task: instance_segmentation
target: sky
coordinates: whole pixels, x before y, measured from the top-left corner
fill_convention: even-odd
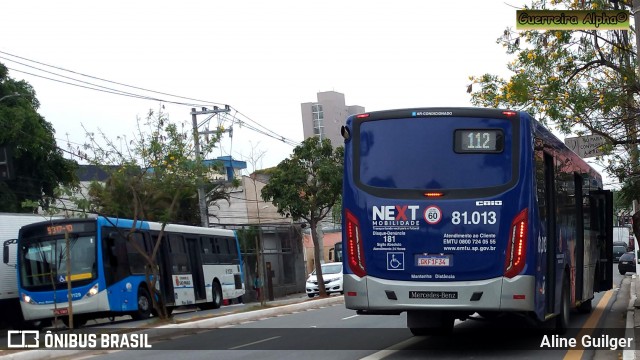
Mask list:
[[[85,131],[102,132],[113,139],[120,135],[131,136],[136,129],[136,119],[163,105],[171,122],[191,124],[191,107],[231,106],[228,120],[240,120],[262,130],[258,132],[235,125],[232,139],[226,134],[210,157],[228,155],[247,160],[254,154],[265,153],[256,166],[261,168],[274,166],[292,154],[293,144],[303,140],[300,103],[316,101],[317,91],[336,91],[345,94],[347,105],[361,105],[368,111],[412,107],[447,106],[471,106],[467,88],[470,76],[491,73],[509,77],[506,65],[510,58],[496,40],[507,27],[515,27],[516,8],[525,2],[458,0],[454,7],[450,2],[416,1],[328,0],[320,2],[235,0],[231,1],[111,1],[107,2],[22,0],[3,3],[0,31],[0,61],[8,67],[10,78],[27,80],[35,89],[41,105],[39,113],[52,123],[60,146],[85,143]],[[112,89],[153,98],[145,99],[128,97],[66,84],[60,81],[95,87],[38,70],[45,70]],[[198,123],[203,123],[207,117],[199,114]],[[285,143],[273,137],[288,139]],[[137,87],[125,87],[114,82]]]

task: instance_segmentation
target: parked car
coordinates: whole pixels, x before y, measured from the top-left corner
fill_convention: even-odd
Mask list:
[[[614,262],[618,262],[621,256],[627,252],[627,247],[625,246],[619,245],[615,245],[617,246],[613,246],[613,257]]]
[[[628,247],[627,243],[626,242],[618,241],[614,241],[613,244],[613,246],[621,246]]]
[[[620,274],[623,275],[627,273],[628,272],[636,272],[636,260],[635,255],[633,251],[623,254],[620,258],[618,264],[618,269]]]
[[[328,294],[335,293],[343,294],[343,264],[340,262],[334,262],[330,263],[321,264],[322,273],[326,291]],[[315,271],[315,269],[309,276],[306,282],[306,293],[311,298],[320,293]]]

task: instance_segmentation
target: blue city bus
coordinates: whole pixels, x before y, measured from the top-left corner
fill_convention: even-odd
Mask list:
[[[20,229],[17,249],[18,288],[21,307],[25,320],[46,320],[59,317],[68,325],[69,321],[68,284],[70,280],[74,326],[79,326],[94,318],[130,315],[135,319],[149,318],[153,311],[151,298],[146,281],[144,256],[138,249],[151,254],[158,240],[162,227],[161,223],[102,217],[85,219],[64,219],[37,223],[24,226]],[[222,229],[166,224],[155,262],[159,268],[159,278],[156,284],[170,312],[176,306],[196,305],[202,308],[219,308],[225,299],[238,299],[245,293],[239,244],[234,231]],[[71,267],[67,268],[67,252]]]
[[[472,108],[422,108],[371,112],[350,116],[341,131],[345,141],[343,196],[344,288],[346,307],[362,314],[398,314],[407,311],[407,326],[416,335],[450,332],[456,319],[464,320],[477,314],[488,318],[507,312],[523,314],[540,323],[553,319],[559,333],[567,330],[571,307],[587,313],[591,311],[594,292],[612,289],[612,232],[613,216],[611,191],[603,190],[601,176],[542,125],[525,112]]]

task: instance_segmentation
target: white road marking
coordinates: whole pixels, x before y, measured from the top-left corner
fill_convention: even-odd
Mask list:
[[[241,345],[234,347],[229,348],[229,350],[233,350],[261,343],[275,339],[279,338],[281,336],[277,336],[269,338],[261,340],[260,340],[242,345]]]

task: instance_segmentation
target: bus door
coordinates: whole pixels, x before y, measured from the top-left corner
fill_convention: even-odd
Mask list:
[[[159,266],[160,285],[161,291],[164,297],[165,304],[175,304],[175,299],[172,278],[172,269],[167,237],[166,233],[162,239],[162,243],[158,251],[157,262]],[[154,233],[152,236],[152,245],[155,246],[155,244],[158,240],[158,233]]]
[[[194,289],[195,300],[205,300],[206,296],[204,276],[201,255],[201,251],[200,240],[197,238],[192,238],[188,237],[186,238],[188,250],[188,256],[193,277],[193,281]]]
[[[546,261],[545,288],[545,308],[547,314],[551,314],[555,313],[555,302],[557,267],[556,255],[557,243],[555,191],[555,181],[554,160],[553,156],[545,152],[544,155],[544,204],[540,214],[545,214],[541,220],[546,231]]]
[[[591,230],[596,232],[597,249],[599,253],[599,257],[597,261],[594,287],[594,291],[605,291],[613,288],[613,195],[611,191],[607,190],[592,190],[589,195],[590,199],[591,217]]]

